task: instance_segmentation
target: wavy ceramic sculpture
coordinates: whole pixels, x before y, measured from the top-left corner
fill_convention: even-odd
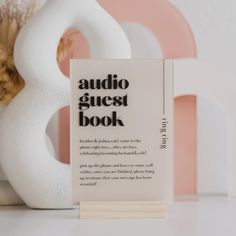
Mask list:
[[[37,7],[36,0],[2,0],[0,3],[0,68],[1,66],[0,75],[0,123],[1,121],[1,117],[4,112],[5,108],[24,87],[24,81],[16,70],[13,59],[13,52],[15,40],[18,33],[22,27],[33,14]],[[11,205],[22,204],[21,200],[12,188],[0,166],[0,205]],[[0,134],[1,138],[5,138]]]
[[[22,30],[19,35],[15,47],[15,62],[20,73],[26,82],[26,86],[23,90],[6,109],[3,115],[0,126],[0,132],[4,139],[0,143],[1,164],[7,177],[17,192],[27,205],[33,208],[71,208],[71,172],[70,167],[55,160],[48,150],[45,140],[45,132],[48,122],[54,113],[60,108],[69,104],[69,81],[61,72],[58,67],[56,58],[57,46],[60,39],[64,32],[69,28],[74,27],[79,29],[86,37],[90,47],[91,56],[94,58],[131,58],[130,45],[124,33],[117,22],[94,0],[50,0],[46,4],[28,23]]]
[[[1,192],[1,187],[3,182],[7,181],[7,179],[0,165],[0,190]],[[0,103],[0,119],[5,109],[5,105],[4,105]]]
[[[17,194],[13,189],[9,183],[0,165],[0,205],[2,206],[15,205],[22,204],[22,201]],[[5,105],[4,107],[1,103],[0,106],[0,119],[4,111]]]
[[[11,205],[15,205],[22,204],[22,201],[17,194],[13,189],[9,183],[0,165],[0,205],[2,206],[7,205],[5,206]],[[5,109],[5,106],[2,104],[0,104],[0,119]]]

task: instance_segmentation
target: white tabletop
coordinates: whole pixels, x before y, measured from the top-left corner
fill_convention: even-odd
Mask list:
[[[168,210],[166,219],[151,219],[129,220],[79,220],[79,210],[32,210],[25,207],[0,207],[0,236],[58,236],[108,236],[184,236],[236,236],[236,200],[230,200],[225,197],[216,196],[214,197],[202,197],[197,201],[181,202],[177,202]]]

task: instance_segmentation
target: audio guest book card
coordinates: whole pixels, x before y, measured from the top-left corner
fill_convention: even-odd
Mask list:
[[[72,168],[72,194],[74,204],[80,204],[80,214],[81,218],[112,217],[153,217],[162,216],[164,212],[164,203],[172,197],[173,184],[172,179],[172,157],[173,147],[172,143],[173,129],[173,76],[172,61],[168,60],[71,60],[71,146]]]

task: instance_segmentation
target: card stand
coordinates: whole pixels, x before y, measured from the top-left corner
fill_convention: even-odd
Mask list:
[[[151,218],[165,218],[165,203],[158,201],[80,201],[80,219],[113,219],[120,218],[118,219]]]

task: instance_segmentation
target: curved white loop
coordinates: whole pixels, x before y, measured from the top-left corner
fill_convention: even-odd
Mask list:
[[[92,57],[97,58],[131,58],[131,52],[129,43],[121,28],[109,14],[105,12],[95,0],[49,0],[43,8],[37,12],[37,13],[21,31],[17,39],[15,47],[15,62],[20,73],[26,81],[26,85],[22,92],[17,96],[4,112],[0,125],[0,132],[3,139],[0,143],[1,164],[9,180],[15,189],[28,206],[35,208],[71,208],[71,178],[70,167],[57,161],[50,154],[45,142],[45,131],[49,120],[54,113],[60,108],[69,104],[69,82],[59,70],[56,59],[57,46],[61,37],[66,30],[71,27],[77,27],[84,35],[87,39],[89,44]]]

